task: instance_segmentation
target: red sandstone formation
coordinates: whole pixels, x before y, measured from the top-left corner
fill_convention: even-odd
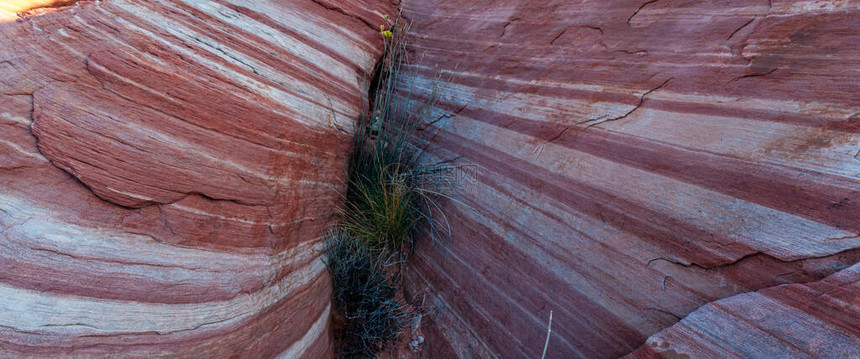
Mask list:
[[[860,347],[860,299],[857,294],[860,290],[860,265],[855,265],[820,281],[767,288],[753,293],[747,293],[710,303],[692,313],[677,324],[649,338],[647,343],[634,352],[629,358],[673,357],[678,358],[803,358],[807,357],[828,358],[856,358]]]
[[[405,2],[404,11],[413,23],[414,101],[427,98],[439,69],[450,83],[442,85],[441,120],[426,132],[440,158],[463,157],[463,202],[445,205],[454,233],[446,249],[428,244],[418,247],[411,269],[409,295],[418,301],[424,300],[433,323],[424,327],[426,357],[541,357],[549,312],[555,313],[547,358],[612,358],[630,353],[649,341],[638,353],[689,354],[695,357],[758,354],[763,357],[859,356],[857,302],[856,267],[817,282],[860,261],[860,80],[860,4],[857,0],[619,1],[518,0],[479,2],[431,0]],[[792,283],[811,283],[803,286],[774,287]]]
[[[408,295],[425,309],[423,357],[540,357],[550,310],[554,315],[549,358],[672,357],[848,357],[860,355],[860,268],[860,80],[860,4],[856,0],[618,1],[515,0],[483,2],[415,0],[402,4],[413,25],[414,101],[428,97],[439,69],[445,70],[439,121],[425,132],[439,158],[462,156],[462,203],[445,203],[454,233],[446,249],[422,242],[409,269]],[[381,15],[395,11],[387,0],[192,1],[86,0],[54,12],[0,23],[0,357],[330,357],[330,285],[316,250],[337,201],[350,138],[335,127],[347,128],[360,111],[369,75],[383,48],[376,26]]]
[[[347,128],[360,111],[369,76],[383,48],[374,23],[394,10],[383,0],[337,1],[197,1],[87,0],[51,13],[0,23],[0,272],[0,357],[230,357],[326,357],[331,355],[329,324],[330,283],[316,248],[331,219],[342,183],[350,137],[334,127]]]

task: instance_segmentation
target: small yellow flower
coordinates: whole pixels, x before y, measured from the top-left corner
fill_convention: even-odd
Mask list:
[[[385,25],[383,24],[384,25],[380,25],[380,31],[385,31]]]
[[[388,38],[389,38],[393,37],[393,33],[390,31],[382,31],[381,33],[383,37]]]

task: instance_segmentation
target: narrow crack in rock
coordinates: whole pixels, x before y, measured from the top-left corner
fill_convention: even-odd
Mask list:
[[[646,307],[639,310],[651,310],[666,314],[671,316],[673,317],[678,321],[682,321],[683,317],[671,312],[666,310],[653,307]]]
[[[519,21],[522,19],[520,18],[513,18],[509,20],[508,20],[503,27],[501,35],[500,34],[499,39],[503,38],[506,34],[508,26],[509,26],[514,22]]]
[[[638,104],[632,109],[626,113],[622,115],[616,117],[604,119],[600,118],[593,120],[588,120],[577,123],[573,126],[589,123],[581,130],[585,130],[593,126],[601,124],[606,122],[610,122],[626,118],[627,117],[639,109],[644,103],[648,95],[662,88],[675,78],[673,77],[666,80],[658,86],[647,91],[640,96]]]
[[[113,259],[102,257],[93,257],[71,254],[50,248],[38,247],[30,247],[31,250],[51,253],[57,255],[69,257],[75,260],[86,261],[109,263],[131,266],[142,266],[164,268],[175,268],[198,272],[204,270],[212,272],[219,272],[228,271],[212,268],[208,269],[200,267],[193,267],[171,264],[150,263],[142,262],[138,262],[127,260]]]
[[[748,74],[733,78],[733,79],[727,82],[727,84],[729,84],[742,79],[758,77],[764,77],[772,74],[782,68],[778,67],[764,73],[756,73]]]
[[[650,0],[645,3],[638,8],[637,9],[627,20],[627,26],[631,28],[631,22],[632,18],[636,16],[643,8],[650,4],[652,4],[657,2],[660,0]]]
[[[801,258],[789,260],[784,260],[764,252],[760,251],[756,251],[745,255],[735,260],[722,264],[710,266],[705,266],[694,262],[686,263],[680,261],[662,257],[655,258],[650,260],[646,263],[646,266],[650,266],[654,261],[664,261],[676,265],[689,268],[699,268],[707,271],[711,271],[732,266],[749,259],[756,258],[766,258],[781,263],[796,263],[809,260],[823,259],[842,255],[860,253],[860,248],[850,248],[834,253],[815,256],[808,256]]]
[[[758,18],[755,16],[742,25],[731,33],[726,40],[727,41],[731,40],[736,34],[745,28]]]

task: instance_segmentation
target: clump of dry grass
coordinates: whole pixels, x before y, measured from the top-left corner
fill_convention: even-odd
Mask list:
[[[338,310],[346,319],[344,328],[336,334],[340,354],[347,358],[373,357],[386,342],[396,339],[407,321],[408,313],[404,312],[403,305],[396,300],[396,294],[399,289],[389,267],[396,264],[396,258],[392,256],[380,256],[377,252],[370,250],[362,241],[357,241],[346,232],[336,231],[331,234],[326,242],[327,257],[326,262],[334,284],[333,298]]]

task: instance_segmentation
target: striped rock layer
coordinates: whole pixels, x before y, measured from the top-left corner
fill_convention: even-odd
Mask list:
[[[657,358],[662,357],[685,358],[857,358],[860,351],[860,300],[857,295],[860,290],[860,265],[855,265],[820,281],[767,288],[753,293],[747,293],[710,303],[690,314],[679,323],[650,337],[647,343],[625,358]]]
[[[373,24],[393,10],[387,1],[374,1],[103,0],[88,1],[0,23],[0,267],[0,357],[312,357],[330,357],[330,283],[318,252],[321,236],[330,222],[344,178],[350,124],[363,108],[363,95],[383,44]]]
[[[406,101],[425,101],[436,88],[442,95],[431,127],[422,133],[439,159],[460,158],[460,201],[443,204],[453,231],[447,245],[420,244],[410,268],[408,296],[424,306],[432,324],[424,327],[427,357],[541,357],[551,311],[553,318],[547,358],[609,358],[623,356],[646,344],[645,354],[673,354],[667,349],[702,357],[730,354],[771,357],[859,355],[857,306],[856,263],[860,262],[860,57],[860,2],[853,0],[610,1],[510,0],[482,1],[426,0],[404,2],[404,14],[413,20],[411,93],[403,93]]]

